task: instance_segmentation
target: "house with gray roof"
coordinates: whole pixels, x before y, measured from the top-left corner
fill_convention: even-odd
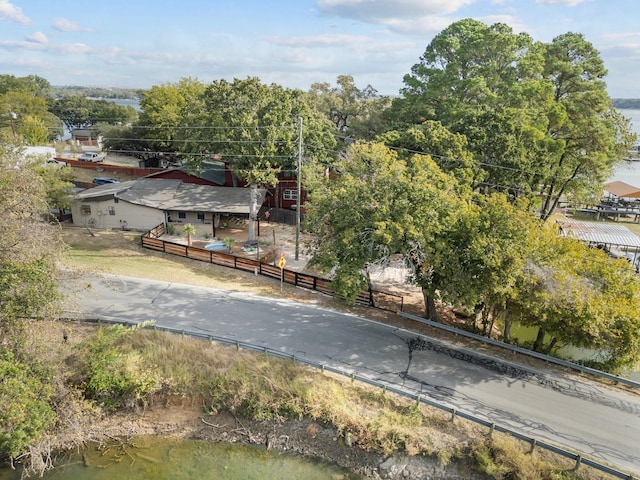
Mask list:
[[[178,179],[141,178],[133,181],[107,184],[84,190],[76,194],[72,214],[74,224],[105,229],[130,229],[146,231],[162,223],[191,224],[210,224],[215,237],[215,228],[232,216],[248,218],[250,206],[250,188],[221,187],[186,183]],[[261,207],[268,192],[264,189],[258,189],[256,212]]]

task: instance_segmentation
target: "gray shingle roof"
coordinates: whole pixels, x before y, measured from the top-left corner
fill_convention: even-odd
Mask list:
[[[79,193],[76,198],[82,201],[96,200],[112,196],[120,200],[165,211],[181,211],[214,212],[238,214],[249,214],[250,188],[220,187],[184,183],[180,180],[174,179],[162,179],[142,178],[137,180],[115,184],[107,184],[92,188]],[[258,189],[258,205],[262,205],[266,195],[266,189]]]

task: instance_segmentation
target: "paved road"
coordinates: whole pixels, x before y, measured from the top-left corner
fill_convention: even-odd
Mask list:
[[[504,362],[411,332],[366,319],[306,304],[255,296],[242,292],[228,291],[126,277],[108,277],[102,280],[92,280],[92,287],[78,295],[77,304],[69,308],[85,318],[102,318],[138,322],[154,320],[157,325],[218,336],[266,347],[313,361],[340,368],[429,397],[439,402],[534,437],[574,449],[596,459],[614,464],[620,468],[640,475],[640,396],[607,389],[535,370],[515,363],[506,364],[508,371],[504,374]],[[410,361],[408,343],[411,339],[414,347]]]

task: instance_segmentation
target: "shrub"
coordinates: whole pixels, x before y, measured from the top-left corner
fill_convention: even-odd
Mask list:
[[[56,416],[52,403],[53,394],[50,375],[46,369],[16,361],[12,354],[4,351],[0,356],[0,413],[0,452],[10,456],[15,457],[27,451],[29,446],[40,439],[43,433],[54,425]]]
[[[107,328],[100,328],[94,337],[78,346],[83,353],[80,368],[83,389],[86,395],[108,409],[120,407],[131,407],[141,402],[145,402],[148,395],[159,389],[160,383],[158,376],[153,370],[146,367],[141,354],[129,348],[123,348],[121,341],[135,330],[145,325],[140,325],[136,327],[128,328],[117,324]]]

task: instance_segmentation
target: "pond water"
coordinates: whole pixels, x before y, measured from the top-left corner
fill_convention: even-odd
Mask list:
[[[196,440],[168,439],[156,437],[141,437],[133,440],[124,449],[119,446],[114,446],[99,448],[92,446],[77,454],[62,458],[57,468],[46,473],[43,478],[47,480],[109,480],[116,479],[139,480],[215,480],[256,480],[267,479],[290,480],[329,480],[337,478],[348,480],[363,480],[363,478],[338,467],[301,456],[268,451],[261,447],[225,444]],[[20,472],[6,468],[0,470],[0,480],[20,480]]]
[[[598,359],[600,353],[597,350],[573,346],[574,345],[563,345],[554,352],[554,356],[569,361],[594,360]],[[512,339],[516,339],[520,342],[530,341],[534,341],[537,335],[538,327],[528,327],[514,322],[511,328],[511,335]],[[626,372],[623,376],[635,381],[640,381],[640,365],[633,371]],[[545,335],[545,343],[549,343],[550,339],[549,335]]]

